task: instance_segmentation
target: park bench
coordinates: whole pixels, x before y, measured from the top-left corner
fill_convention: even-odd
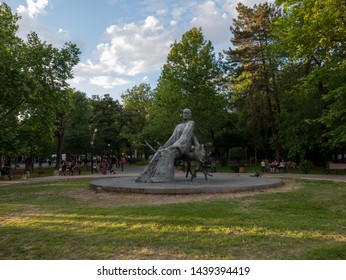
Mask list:
[[[62,172],[63,175],[67,175],[66,174],[70,175],[74,175],[77,171],[80,176],[81,174],[81,167],[77,165],[73,167],[69,166],[65,166],[64,168],[64,166],[59,169],[59,172]],[[96,166],[94,166],[94,171],[98,171]]]
[[[7,179],[12,180],[12,176],[17,175],[25,176],[24,175],[26,174],[24,169],[10,169],[8,168],[10,167],[6,166],[1,169],[1,180],[4,180],[6,175],[9,178]]]
[[[331,170],[344,170],[346,173],[346,163],[328,163],[327,170],[328,168],[329,174]]]

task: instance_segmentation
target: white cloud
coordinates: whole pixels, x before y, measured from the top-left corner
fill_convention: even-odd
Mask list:
[[[206,39],[211,40],[214,44],[225,40],[225,36],[229,33],[229,26],[231,23],[229,16],[231,10],[230,5],[231,1],[219,0],[217,1],[194,1],[188,2],[182,1],[178,3],[151,1],[152,14],[147,16],[145,20],[112,25],[107,27],[103,35],[103,42],[96,45],[92,55],[89,59],[78,64],[74,70],[76,78],[71,82],[77,85],[81,81],[107,89],[128,83],[129,82],[115,76],[135,76],[141,73],[146,74],[152,71],[158,71],[163,65],[166,59],[170,49],[170,45],[175,39],[180,40],[181,36],[193,26],[202,27],[203,33]],[[69,38],[69,31],[60,29],[57,34],[63,38]],[[44,8],[48,1],[41,0],[40,5],[38,0],[36,12],[39,11],[38,7]],[[34,7],[30,10],[35,11]]]
[[[170,24],[172,27],[178,26],[176,25],[178,24],[177,21],[173,20],[172,20],[171,19]]]
[[[75,76],[73,79],[69,80],[70,83],[74,85],[78,84],[86,80],[86,78],[81,76]]]
[[[232,3],[234,1],[206,1],[201,4],[197,6],[195,11],[194,16],[190,23],[192,26],[201,27],[204,35],[206,39],[211,40],[214,45],[228,43],[227,37],[230,37],[230,33],[229,28],[232,22],[231,14],[233,10]]]
[[[231,36],[229,28],[232,23],[232,19],[236,14],[235,8],[238,1],[232,0],[200,0],[188,1],[184,0],[168,1],[162,1],[146,0],[151,13],[157,15],[160,21],[168,29],[164,32],[169,32],[171,37],[179,41],[182,35],[193,27],[201,27],[206,40],[211,40],[215,48],[215,52],[219,52],[229,47],[229,39]],[[155,12],[155,9],[160,11],[165,10],[166,14],[159,14]]]
[[[69,38],[69,31],[64,29],[60,28],[57,33],[57,37],[58,36],[62,38]]]
[[[126,80],[121,78],[109,76],[96,76],[90,79],[90,84],[96,85],[102,87],[106,89],[110,89],[116,86],[123,85],[125,85],[129,83],[130,82]]]
[[[158,76],[170,50],[171,43],[175,40],[179,41],[182,35],[194,26],[202,28],[205,39],[211,40],[217,52],[229,47],[231,34],[229,30],[233,18],[237,16],[235,8],[238,2],[242,2],[246,5],[252,6],[260,0],[196,0],[190,1],[182,0],[170,1],[142,0],[135,16],[142,15],[142,20],[128,21],[130,17],[124,17],[121,23],[114,24],[104,28],[104,33],[99,42],[97,37],[92,38],[91,48],[93,53],[84,53],[88,59],[82,61],[74,68],[75,78],[69,82],[77,87],[84,87],[85,91],[93,90],[98,91],[113,89],[119,90],[126,85],[140,81],[155,81],[153,73]],[[76,41],[71,37],[77,33],[73,30],[74,26],[64,26],[72,30],[64,29],[48,30],[39,20],[41,15],[46,13],[49,5],[52,10],[47,12],[53,12],[52,5],[52,0],[26,0],[26,8],[22,5],[17,8],[17,12],[21,16],[20,31],[23,39],[30,31],[35,31],[42,39],[58,47],[68,40]],[[123,2],[118,0],[107,0],[115,6]]]
[[[144,21],[134,22],[121,25],[113,25],[108,27],[104,35],[106,42],[97,45],[93,55],[93,61],[90,60],[85,63],[79,63],[79,71],[86,73],[111,73],[132,76],[150,71],[159,69],[168,53],[171,40],[158,20],[152,16],[148,16]]]
[[[181,7],[177,7],[179,8],[174,8],[172,11],[172,15],[175,20],[180,20],[184,14],[185,12],[186,14],[186,9],[185,9]]]
[[[193,27],[201,27],[205,39],[211,40],[215,48],[215,52],[220,52],[226,49],[230,46],[230,42],[231,34],[229,29],[233,22],[232,19],[237,17],[236,7],[238,2],[241,2],[246,5],[251,7],[255,4],[259,4],[261,2],[274,2],[274,0],[216,0],[182,1],[177,0],[179,4],[172,9],[167,9],[171,11],[171,26],[176,28],[175,33],[176,34],[180,31],[181,35]],[[174,35],[176,39],[179,40],[179,36]]]
[[[47,42],[52,44],[55,46],[60,47],[66,42],[70,40],[69,31],[65,29],[60,28],[55,31],[50,30],[39,20],[39,16],[45,14],[48,7],[49,1],[47,0],[26,0],[26,6],[20,5],[17,9],[17,14],[21,17],[19,21],[20,25],[18,36],[25,39],[29,33],[33,32],[37,33],[40,39]]]
[[[20,5],[17,9],[18,14],[24,15],[28,15],[31,18],[35,18],[40,14],[45,12],[45,9],[48,4],[48,0],[26,0],[27,6],[27,7],[22,6],[24,5]]]
[[[241,2],[245,5],[249,7],[253,7],[255,4],[258,5],[260,4],[258,3],[262,3],[269,2],[273,3],[276,0],[265,0],[261,1],[257,0],[239,0],[239,2]]]

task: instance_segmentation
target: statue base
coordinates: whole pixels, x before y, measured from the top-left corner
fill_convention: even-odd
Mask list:
[[[247,174],[231,173],[213,173],[213,177],[212,177],[206,181],[203,176],[198,176],[192,181],[188,178],[185,177],[185,173],[181,172],[177,172],[173,182],[136,182],[136,177],[122,177],[97,180],[91,182],[90,187],[98,191],[104,191],[124,193],[135,193],[158,194],[185,194],[208,193],[226,193],[237,192],[252,191],[283,186],[282,180],[274,178],[267,178],[263,177],[259,178],[255,177],[251,177]]]

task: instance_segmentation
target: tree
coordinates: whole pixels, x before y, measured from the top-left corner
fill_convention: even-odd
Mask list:
[[[135,86],[131,89],[129,89],[123,94],[121,96],[124,106],[124,114],[128,119],[128,125],[125,127],[123,133],[122,131],[123,138],[127,139],[132,148],[136,149],[141,149],[144,142],[145,138],[142,133],[146,123],[150,111],[152,107],[153,99],[153,95],[151,90],[150,85],[143,83],[141,85]]]
[[[85,96],[83,93],[77,92],[69,88],[62,92],[61,91],[62,96],[65,100],[63,106],[60,107],[58,111],[56,111],[55,131],[56,149],[56,156],[57,160],[54,169],[54,174],[58,175],[58,171],[60,167],[60,163],[65,145],[65,140],[69,137],[68,132],[72,133],[70,128],[73,121],[76,117],[79,107],[83,104],[85,100]]]
[[[91,130],[97,129],[97,137],[95,141],[95,151],[102,155],[106,155],[108,153],[112,150],[118,153],[122,152],[122,148],[127,145],[126,139],[121,138],[121,133],[128,122],[128,118],[123,114],[123,108],[118,100],[114,100],[107,94],[102,98],[97,96],[91,101],[92,107]]]
[[[296,80],[296,88],[298,93],[309,94],[313,99],[321,101],[318,109],[315,109],[317,113],[309,118],[304,118],[310,125],[321,128],[316,131],[315,138],[320,139],[320,150],[336,149],[343,150],[346,146],[346,124],[345,120],[346,110],[346,102],[344,96],[346,88],[346,43],[345,39],[346,33],[346,23],[345,19],[346,9],[346,2],[343,0],[328,0],[324,1],[314,0],[301,1],[297,0],[278,0],[277,3],[281,6],[284,11],[283,16],[275,22],[275,34],[278,38],[279,48],[284,49],[287,54],[289,60],[292,64],[299,65],[305,69],[304,74],[300,78]],[[308,107],[310,103],[305,103]]]
[[[71,119],[68,124],[66,129],[65,136],[64,146],[63,150],[69,155],[74,155],[76,156],[89,154],[90,150],[90,139],[92,134],[90,125],[92,114],[92,109],[90,100],[87,98],[85,93],[80,92],[76,91],[78,92],[73,93],[76,105],[78,99],[78,104],[74,108],[74,112],[71,116]]]
[[[196,133],[202,143],[213,143],[215,137],[215,133],[223,122],[227,106],[225,100],[225,95],[220,91],[219,82],[222,76],[222,69],[220,63],[215,57],[212,45],[210,41],[205,41],[201,29],[193,28],[184,34],[181,41],[173,43],[162,72],[158,82],[158,86],[154,94],[154,101],[153,108],[150,113],[148,124],[146,127],[146,133],[161,142],[168,138],[176,124],[181,121],[180,112],[185,108],[192,109],[193,119],[197,122]]]
[[[60,164],[65,133],[68,124],[80,99],[75,97],[74,91],[68,85],[67,80],[73,78],[73,68],[79,61],[79,57],[80,51],[75,44],[70,42],[65,44],[61,49],[55,48],[53,45],[42,42],[34,32],[28,35],[27,50],[27,64],[31,74],[35,82],[35,91],[31,92],[27,105],[25,118],[34,118],[37,130],[41,131],[41,135],[48,137],[56,137],[57,148],[56,149],[57,160],[53,172],[57,175]]]
[[[21,143],[19,140],[19,126],[20,124],[18,116],[22,110],[32,87],[32,80],[29,73],[25,67],[25,63],[24,50],[25,46],[22,40],[17,37],[16,33],[18,29],[17,21],[19,16],[12,14],[10,8],[4,3],[0,3],[0,90],[0,155],[5,155],[10,156],[15,154],[21,148]]]
[[[40,40],[37,34],[33,32],[29,34],[25,43],[16,36],[18,16],[12,14],[7,4],[0,3],[0,81],[1,85],[0,92],[1,96],[0,107],[1,111],[0,128],[3,133],[0,139],[1,143],[1,154],[13,155],[18,154],[30,156],[34,153],[41,153],[46,142],[51,142],[54,135],[58,137],[57,154],[58,158],[55,170],[59,168],[62,147],[63,127],[66,127],[66,116],[70,115],[72,109],[73,91],[69,87],[67,80],[73,77],[72,69],[79,61],[80,51],[74,43],[69,42],[59,49]]]
[[[233,24],[230,28],[232,35],[231,41],[234,47],[229,49],[225,53],[229,66],[229,73],[231,92],[231,96],[235,111],[239,118],[241,126],[245,127],[252,139],[259,139],[259,141],[253,141],[254,149],[264,149],[271,146],[277,159],[281,158],[281,149],[279,120],[281,111],[280,96],[277,81],[277,62],[274,55],[270,51],[269,47],[273,42],[271,35],[271,22],[280,15],[275,6],[267,3],[256,5],[252,8],[246,6],[239,2],[237,8],[238,13],[238,17],[233,20]],[[267,140],[270,136],[270,142]]]

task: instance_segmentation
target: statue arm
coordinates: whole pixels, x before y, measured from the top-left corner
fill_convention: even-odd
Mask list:
[[[174,144],[177,138],[178,132],[178,127],[177,125],[173,132],[171,136],[162,147],[162,148],[166,148]]]

